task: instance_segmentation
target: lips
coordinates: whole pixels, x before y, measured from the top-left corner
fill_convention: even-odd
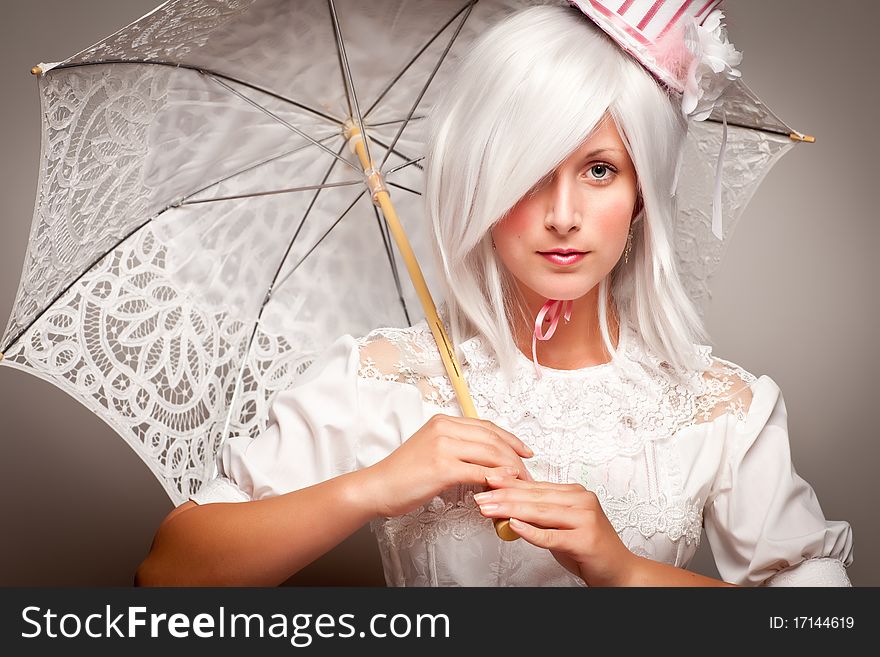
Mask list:
[[[551,252],[539,252],[539,254],[546,259],[558,265],[571,265],[581,260],[586,256],[586,252],[569,252],[566,254],[556,251]]]

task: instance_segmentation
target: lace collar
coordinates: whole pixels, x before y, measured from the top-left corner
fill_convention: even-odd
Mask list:
[[[541,365],[542,375],[558,379],[581,378],[599,376],[612,372],[622,366],[631,366],[640,351],[632,329],[623,319],[620,323],[619,343],[612,360],[606,363],[575,369],[556,369]],[[488,369],[497,367],[498,363],[482,336],[477,335],[461,343],[460,347],[467,363],[475,369]],[[517,373],[537,381],[533,362],[517,349]]]

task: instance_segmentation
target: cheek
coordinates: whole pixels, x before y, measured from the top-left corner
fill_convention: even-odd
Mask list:
[[[529,226],[533,224],[532,218],[533,214],[530,210],[528,202],[521,202],[514,206],[501,222],[495,227],[496,239],[507,241],[511,241],[522,235],[528,231]]]
[[[595,233],[605,241],[614,242],[625,238],[628,233],[634,205],[632,199],[625,197],[610,198],[603,205],[600,211],[595,212],[592,218],[592,225]]]

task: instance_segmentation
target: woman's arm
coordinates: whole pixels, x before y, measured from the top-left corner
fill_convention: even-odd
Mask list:
[[[692,587],[737,587],[737,585],[720,580],[700,575],[682,568],[663,563],[644,557],[634,555],[636,567],[632,569],[627,586],[640,587],[673,587],[677,586]]]
[[[201,585],[240,586],[276,586],[337,545],[376,516],[370,496],[366,494],[372,473],[369,467],[332,478],[312,486],[274,497],[255,501],[231,503],[214,503],[174,509],[159,527],[148,555],[138,568],[134,582],[136,586],[178,586]]]

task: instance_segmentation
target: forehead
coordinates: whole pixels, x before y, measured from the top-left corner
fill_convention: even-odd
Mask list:
[[[607,115],[596,127],[588,138],[584,140],[571,156],[576,158],[599,154],[602,150],[611,153],[626,154],[625,146],[621,138],[614,121]]]

